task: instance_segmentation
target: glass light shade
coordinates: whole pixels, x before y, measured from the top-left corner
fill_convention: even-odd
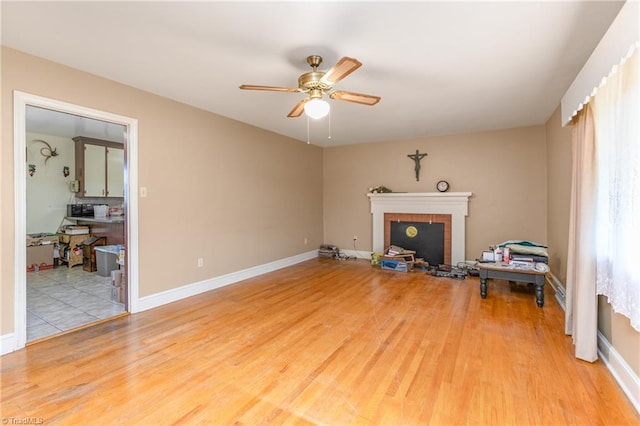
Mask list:
[[[312,99],[304,104],[304,110],[307,116],[316,119],[322,118],[328,114],[330,109],[329,103],[324,100],[320,99]]]

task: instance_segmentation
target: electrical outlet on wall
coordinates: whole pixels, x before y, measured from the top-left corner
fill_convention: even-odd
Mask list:
[[[197,267],[199,268],[203,267],[203,258],[198,258],[197,261]]]

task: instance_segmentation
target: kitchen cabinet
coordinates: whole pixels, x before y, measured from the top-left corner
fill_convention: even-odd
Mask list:
[[[76,142],[75,153],[76,159],[76,179],[79,183],[79,197],[124,197],[124,153],[123,144],[114,142],[84,137],[76,137],[72,139]]]
[[[82,195],[86,197],[102,197],[106,196],[106,147],[88,144],[84,144],[84,179],[80,186],[83,190]]]
[[[112,148],[107,148],[107,159],[106,163],[107,167],[107,196],[112,197],[124,197],[124,149]]]

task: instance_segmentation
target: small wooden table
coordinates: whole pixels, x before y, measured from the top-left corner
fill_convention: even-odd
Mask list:
[[[530,269],[514,268],[507,264],[500,262],[495,263],[478,263],[480,279],[480,290],[481,298],[485,299],[487,296],[487,279],[500,279],[510,281],[529,283],[535,284],[536,301],[537,307],[543,307],[544,303],[544,295],[545,273],[534,269]]]

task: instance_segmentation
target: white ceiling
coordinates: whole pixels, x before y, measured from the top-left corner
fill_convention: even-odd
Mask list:
[[[320,53],[326,70],[345,55],[359,59],[364,65],[336,85],[336,89],[381,96],[381,102],[372,107],[331,100],[331,119],[310,122],[310,143],[327,146],[417,138],[430,135],[457,133],[544,124],[622,6],[622,2],[609,1],[467,2],[106,2],[2,2],[2,44],[20,50],[306,142],[307,138],[307,119],[285,117],[304,94],[238,90],[240,83],[296,87],[298,75],[310,70],[305,57]]]
[[[125,127],[121,125],[94,119],[32,106],[28,105],[26,109],[26,130],[29,132],[39,133],[63,137],[72,138],[76,136],[83,136],[115,142],[124,143],[125,139]]]

